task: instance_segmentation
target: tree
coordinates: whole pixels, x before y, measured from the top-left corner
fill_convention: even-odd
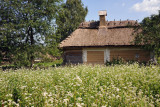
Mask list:
[[[55,19],[55,16],[59,7],[59,3],[61,3],[61,0],[1,0],[0,3],[0,47],[2,51],[0,53],[2,57],[8,55],[8,59],[13,59],[11,60],[15,62],[15,64],[21,64],[26,65],[30,64],[30,66],[32,66],[36,54],[40,51],[39,47],[44,38],[48,35],[52,35],[54,31],[50,30],[53,26],[53,19]]]
[[[140,24],[140,26],[136,28],[135,33],[136,31],[135,43],[139,45],[142,45],[145,49],[153,51],[154,53],[157,57],[157,58],[160,57],[160,10],[158,15],[152,15],[149,17],[144,18]]]
[[[60,44],[56,41],[59,39],[56,35],[57,34],[53,34],[48,36],[45,38],[45,44],[46,44],[45,48],[45,52],[47,52],[47,54],[48,54],[55,57],[60,57],[61,56],[61,52],[59,48],[58,49],[58,44]]]
[[[57,26],[56,36],[60,37],[59,38],[58,40],[60,40],[59,42],[63,40],[73,32],[79,25],[79,24],[85,20],[85,15],[86,17],[88,10],[86,6],[85,8],[81,0],[67,0],[66,3],[64,3],[61,5],[62,7],[59,11],[58,13],[56,22]]]

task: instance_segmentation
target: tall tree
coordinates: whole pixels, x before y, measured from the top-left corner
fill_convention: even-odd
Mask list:
[[[63,7],[59,10],[56,22],[57,26],[57,30],[56,35],[61,38],[58,39],[61,41],[63,40],[68,36],[78,27],[80,23],[84,21],[86,16],[88,12],[88,11],[87,7],[84,7],[84,5],[81,0],[67,0],[65,4],[64,2],[61,6]]]
[[[22,62],[22,60],[26,60],[25,64],[24,61],[22,64],[28,65],[32,66],[34,61],[35,55],[41,49],[37,49],[38,45],[40,45],[44,38],[48,35],[52,35],[53,31],[51,30],[53,26],[52,25],[53,19],[55,19],[55,16],[57,12],[59,4],[62,0],[1,0],[0,3],[0,40],[1,38],[0,45],[1,50],[2,48],[1,55],[2,57],[4,53],[11,53],[8,58],[14,59],[15,63],[17,63],[17,64]]]
[[[140,25],[136,30],[137,35],[135,39],[135,43],[138,44],[142,45],[143,43],[143,47],[148,50],[152,50],[155,54],[158,57],[156,58],[160,57],[160,10],[158,15],[152,15],[149,17],[144,18],[140,24]]]

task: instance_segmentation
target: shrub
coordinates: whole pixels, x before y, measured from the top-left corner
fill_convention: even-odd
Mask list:
[[[106,61],[106,65],[105,63],[106,66],[113,65],[118,65],[125,64],[130,65],[131,64],[138,63],[140,65],[152,65],[152,62],[147,61],[149,62],[143,61],[142,62],[135,60],[126,60],[126,61],[122,58],[120,57],[116,57],[118,58],[113,58],[112,61]]]
[[[117,65],[118,63],[118,65],[127,63],[122,59],[124,58],[118,57],[117,58],[113,58],[112,61],[106,61],[106,65]]]

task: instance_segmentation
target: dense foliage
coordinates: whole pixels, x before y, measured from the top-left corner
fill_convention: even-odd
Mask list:
[[[59,42],[65,38],[76,29],[81,22],[84,21],[86,15],[88,10],[87,9],[80,0],[40,0],[1,0],[0,3],[0,65],[2,61],[3,62],[8,62],[13,64],[17,66],[33,66],[34,60],[36,58],[40,58],[40,55],[44,56],[51,55],[55,57],[59,57],[61,55],[61,51],[58,48],[58,46]]]
[[[144,18],[140,24],[140,25],[136,30],[137,35],[135,39],[135,43],[137,44],[141,44],[139,45],[143,44],[145,49],[147,49],[153,51],[154,51],[154,52],[157,57],[157,60],[159,56],[160,58],[160,10],[158,15],[153,15],[149,17]]]
[[[26,65],[24,66],[31,65],[32,67],[34,59],[36,55],[41,49],[39,49],[41,43],[47,34],[48,35],[52,35],[52,20],[56,18],[55,17],[57,10],[59,6],[58,4],[62,0],[11,0],[1,0],[0,3],[0,39],[1,57],[6,58],[11,61],[15,63],[17,65]]]
[[[60,39],[61,42],[63,40],[72,33],[79,25],[79,24],[85,20],[85,18],[86,14],[87,16],[88,10],[86,6],[85,8],[81,0],[67,0],[66,3],[64,3],[62,4],[62,8],[59,10],[58,15],[56,20],[57,28],[56,34]]]
[[[52,68],[45,70],[39,69],[37,70],[21,69],[14,71],[11,70],[7,71],[1,71],[0,76],[0,106],[4,106],[7,105],[11,107],[14,106],[44,106],[48,107],[57,106],[75,106],[79,107],[84,106],[89,107],[97,106],[101,107],[114,106],[141,106],[145,107],[154,106],[160,106],[160,71],[159,67],[155,66],[139,66],[137,63],[132,65],[119,65],[106,67],[104,66],[88,66],[84,65],[76,66],[64,67],[56,68]]]

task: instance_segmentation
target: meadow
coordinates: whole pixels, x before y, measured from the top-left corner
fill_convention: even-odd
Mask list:
[[[22,107],[26,106],[35,107],[54,107],[52,106],[59,107],[63,106],[65,107],[69,106],[80,107],[105,107],[112,106],[110,107],[117,106],[146,106],[150,107],[155,106],[160,107],[160,67],[152,65],[150,66],[141,66],[135,63],[136,64],[126,65],[104,66],[97,65],[97,66],[82,65],[63,67],[59,67],[44,69],[38,69],[34,70],[28,69],[22,69],[14,70],[0,71],[0,107]]]

